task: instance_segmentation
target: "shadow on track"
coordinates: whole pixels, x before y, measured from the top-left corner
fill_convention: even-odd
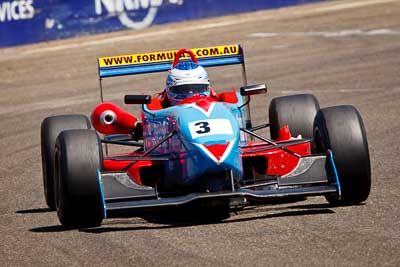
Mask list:
[[[275,209],[275,211],[284,210],[277,213],[271,214],[265,214],[265,212],[269,212],[274,209],[263,210],[257,209],[245,209],[239,212],[240,215],[244,214],[246,218],[239,218],[235,219],[231,214],[239,214],[235,212],[217,214],[214,212],[210,213],[205,211],[194,210],[189,212],[187,211],[177,210],[165,212],[159,212],[155,214],[141,216],[143,222],[136,226],[113,226],[116,224],[138,224],[137,222],[133,222],[128,219],[119,221],[115,223],[111,221],[102,225],[102,227],[97,228],[81,229],[82,232],[99,234],[102,233],[124,231],[169,229],[174,228],[190,227],[194,226],[218,224],[226,224],[265,219],[310,215],[329,214],[335,213],[333,210],[329,209],[330,205],[328,204],[319,204],[315,205],[311,204],[309,205],[293,206]],[[154,225],[144,225],[147,223],[151,223]]]
[[[32,209],[22,210],[16,211],[16,214],[29,214],[44,213],[51,212],[53,211],[49,208],[34,208],[36,209]]]
[[[64,232],[71,231],[71,229],[67,229],[65,228],[61,225],[50,225],[52,226],[47,226],[34,228],[30,229],[31,232],[38,233],[49,233]]]
[[[82,232],[98,234],[110,232],[145,230],[152,230],[178,228],[205,225],[237,223],[242,222],[265,219],[311,215],[329,214],[333,214],[332,206],[328,204],[297,204],[293,205],[281,207],[261,206],[250,206],[243,209],[230,211],[221,210],[178,208],[144,214],[137,217],[121,218],[108,221],[106,220],[101,227],[94,228],[78,229]],[[60,225],[47,226],[29,229],[32,232],[39,233],[62,232],[71,231],[75,229],[67,229]],[[50,212],[50,209],[31,209],[33,210],[18,211],[17,213],[23,214],[45,212]],[[235,218],[236,215],[240,215],[242,218]]]

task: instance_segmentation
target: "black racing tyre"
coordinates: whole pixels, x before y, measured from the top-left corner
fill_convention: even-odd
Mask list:
[[[62,132],[58,137],[56,143],[56,160],[55,169],[56,173],[55,186],[55,196],[57,212],[60,221],[65,228],[79,228],[99,226],[104,218],[103,202],[100,185],[98,179],[98,171],[102,171],[103,161],[102,148],[100,139],[97,133],[92,130],[68,130]]]
[[[275,140],[278,139],[279,131],[284,125],[288,125],[292,136],[296,137],[301,134],[303,138],[313,138],[313,124],[315,116],[320,107],[318,101],[314,95],[310,94],[299,94],[297,95],[292,95],[273,98],[270,103],[269,108],[270,133],[271,139]]]
[[[326,153],[329,148],[332,152],[337,171],[342,192],[340,200],[337,195],[330,195],[326,196],[327,200],[332,204],[337,205],[352,205],[360,203],[366,200],[369,196],[371,185],[371,172],[369,152],[366,134],[363,122],[359,113],[355,107],[346,105],[347,106],[338,106],[321,109],[317,114],[315,119],[314,126],[315,143],[317,152]]]
[[[48,117],[44,119],[41,125],[41,152],[42,162],[43,182],[45,199],[47,204],[50,209],[55,210],[54,189],[54,166],[55,146],[56,140],[58,136],[62,131],[72,129],[90,129],[90,123],[87,117],[83,115],[62,115],[60,116],[56,116]]]

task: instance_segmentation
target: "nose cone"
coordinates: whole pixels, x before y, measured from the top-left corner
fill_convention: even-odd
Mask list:
[[[203,144],[196,144],[196,146],[200,148],[204,153],[205,154],[218,165],[220,165],[230,154],[232,150],[233,146],[235,142],[234,141],[230,141],[224,144],[213,144],[209,145]]]
[[[213,191],[222,190],[227,184],[230,188],[232,183],[231,178],[237,180],[241,179],[243,171],[239,145],[240,139],[240,126],[237,115],[240,111],[237,105],[222,102],[208,101],[208,98],[198,98],[196,101],[182,104],[167,109],[168,115],[173,117],[176,122],[176,128],[177,134],[171,146],[171,150],[178,160],[167,161],[166,176],[163,185],[167,188],[175,189],[180,187],[189,190],[197,191],[201,188]]]
[[[240,129],[239,124],[236,118],[233,114],[232,110],[237,106],[219,102],[197,101],[186,106],[184,112],[180,112],[179,117],[180,132],[181,138],[187,151],[186,164],[186,173],[189,180],[195,179],[206,174],[232,171],[237,174],[242,173],[241,168],[240,151],[238,146],[240,138]]]

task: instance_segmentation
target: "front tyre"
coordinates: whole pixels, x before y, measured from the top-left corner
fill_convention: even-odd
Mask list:
[[[83,115],[62,115],[56,116],[48,117],[44,119],[41,125],[41,150],[42,162],[43,182],[44,192],[46,203],[50,209],[55,210],[56,208],[54,196],[54,168],[55,146],[56,140],[58,136],[61,132],[65,130],[76,129],[90,129],[90,123],[87,117]]]
[[[70,130],[62,132],[58,137],[56,144],[56,162],[55,166],[56,174],[55,186],[56,192],[56,206],[59,219],[63,226],[67,228],[78,228],[99,226],[104,218],[104,209],[100,186],[98,179],[98,171],[101,171],[103,162],[101,142],[96,132],[91,130]]]
[[[314,138],[317,152],[326,153],[329,148],[332,151],[334,160],[337,170],[342,192],[340,200],[337,195],[330,195],[326,197],[329,203],[336,205],[351,205],[360,203],[366,200],[369,196],[371,185],[371,173],[370,160],[366,133],[362,119],[358,111],[352,106],[338,106],[321,109],[317,114],[314,123]]]

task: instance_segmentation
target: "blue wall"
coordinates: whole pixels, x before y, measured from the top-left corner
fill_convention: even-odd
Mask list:
[[[271,8],[275,8],[312,2],[323,1],[321,0],[0,0],[0,47],[13,46],[49,40],[66,38],[74,36],[107,32],[131,28],[137,29],[144,28],[157,24],[202,18]]]

